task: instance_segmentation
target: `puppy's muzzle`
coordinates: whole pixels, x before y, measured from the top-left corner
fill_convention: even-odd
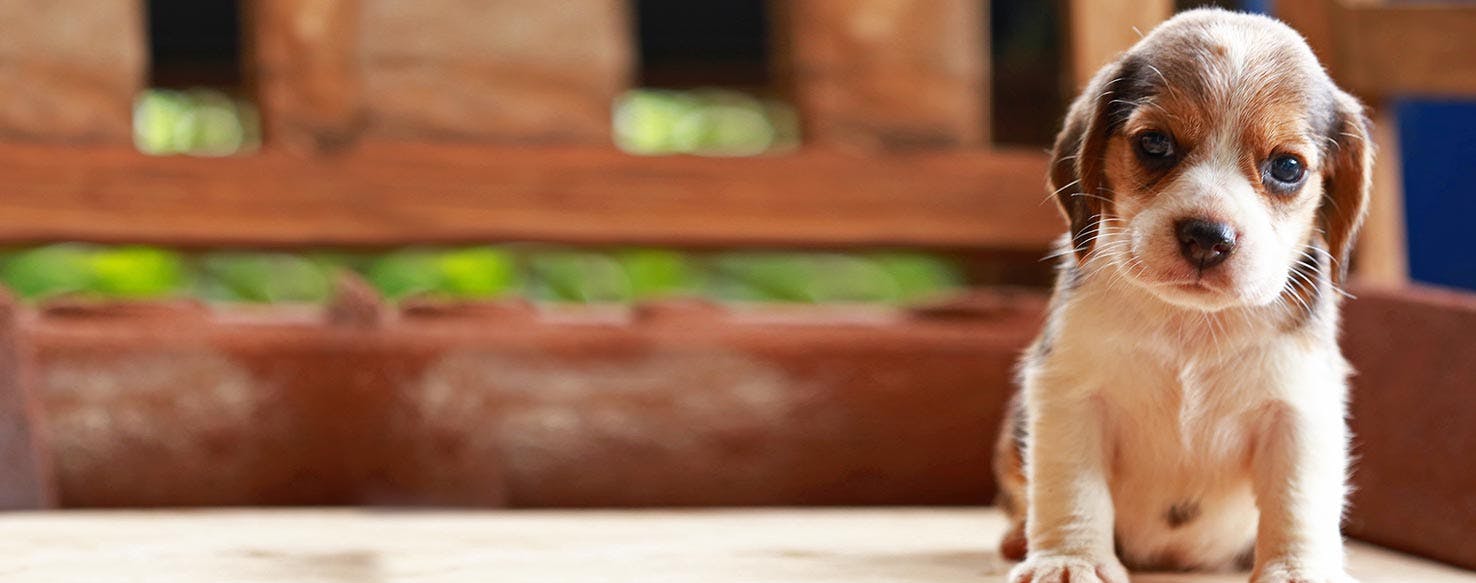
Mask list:
[[[1212,268],[1224,262],[1236,249],[1236,231],[1227,224],[1198,218],[1180,220],[1175,225],[1177,237],[1179,241],[1181,254],[1193,266],[1202,271]]]

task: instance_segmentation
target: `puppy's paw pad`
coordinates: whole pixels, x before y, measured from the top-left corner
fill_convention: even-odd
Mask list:
[[[1104,559],[1082,556],[1058,556],[1034,556],[1012,569],[1009,579],[1010,583],[1129,583],[1127,572],[1115,558]]]

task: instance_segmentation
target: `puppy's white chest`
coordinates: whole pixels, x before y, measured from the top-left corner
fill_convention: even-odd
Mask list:
[[[1115,378],[1103,390],[1104,419],[1110,454],[1109,478],[1115,510],[1117,534],[1125,555],[1146,563],[1173,564],[1191,557],[1204,563],[1179,566],[1218,567],[1230,564],[1244,551],[1255,530],[1256,518],[1248,466],[1250,442],[1239,385],[1225,368],[1186,361],[1172,365],[1160,362],[1143,366],[1133,379]]]

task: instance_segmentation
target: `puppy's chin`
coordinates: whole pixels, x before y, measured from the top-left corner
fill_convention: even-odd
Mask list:
[[[1216,312],[1246,304],[1244,299],[1236,293],[1215,288],[1203,283],[1137,283],[1153,296],[1166,303],[1182,309],[1205,312]]]
[[[1145,274],[1122,273],[1124,278],[1153,297],[1169,305],[1186,310],[1210,313],[1222,311],[1226,309],[1264,305],[1276,300],[1276,292],[1268,293],[1256,286],[1254,290],[1232,282],[1222,275],[1211,277],[1185,279],[1168,276],[1161,279],[1154,277],[1151,271]]]

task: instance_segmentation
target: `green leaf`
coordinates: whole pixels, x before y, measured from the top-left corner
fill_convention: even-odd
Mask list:
[[[93,273],[91,260],[92,248],[80,245],[62,244],[18,252],[6,264],[0,274],[0,279],[19,295],[29,298],[40,298],[61,294],[85,291],[92,285]]]
[[[188,278],[184,262],[178,253],[157,248],[138,246],[127,246],[99,250],[90,257],[93,276],[91,289],[104,295],[134,298],[159,297],[180,291]]]
[[[596,253],[572,251],[546,251],[532,254],[529,259],[530,270],[534,279],[533,294],[537,299],[557,301],[586,303],[621,302],[630,300],[632,296],[630,281],[622,266],[609,256]]]
[[[476,247],[447,252],[438,257],[438,266],[442,275],[440,290],[452,296],[465,297],[491,297],[503,295],[516,288],[520,283],[520,275],[515,256],[504,250],[488,247]]]
[[[702,286],[702,276],[697,267],[684,254],[669,250],[647,249],[626,250],[618,255],[618,259],[628,278],[632,297],[639,299],[655,298],[689,294],[693,293]]]
[[[963,269],[954,262],[941,258],[918,253],[895,252],[897,253],[880,253],[873,256],[873,260],[891,275],[898,287],[899,299],[903,301],[912,301],[937,295],[964,286]]]

